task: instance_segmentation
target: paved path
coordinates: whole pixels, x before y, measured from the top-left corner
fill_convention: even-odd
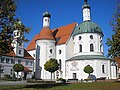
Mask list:
[[[28,83],[24,81],[0,81],[0,86],[5,85],[12,85],[25,84],[30,84],[32,83]]]

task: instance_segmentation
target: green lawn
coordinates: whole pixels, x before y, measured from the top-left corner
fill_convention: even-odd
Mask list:
[[[82,83],[68,84],[40,84],[26,85],[22,85],[8,86],[0,86],[0,90],[120,90],[120,83],[106,82],[97,82],[93,83]]]

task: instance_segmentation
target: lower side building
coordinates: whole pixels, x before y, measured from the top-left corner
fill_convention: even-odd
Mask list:
[[[16,64],[22,64],[24,67],[24,71],[20,72],[18,76],[18,78],[32,78],[33,74],[33,68],[34,60],[28,52],[24,49],[24,57],[17,56],[14,52],[14,51],[9,52],[11,53],[5,54],[0,56],[0,76],[1,78],[8,77],[13,78],[15,74],[15,77],[17,77],[17,73],[14,71],[13,66]]]

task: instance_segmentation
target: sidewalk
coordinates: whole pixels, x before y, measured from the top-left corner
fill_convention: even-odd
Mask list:
[[[25,81],[1,81],[0,83],[0,87],[2,85],[13,85],[26,84],[30,84]]]

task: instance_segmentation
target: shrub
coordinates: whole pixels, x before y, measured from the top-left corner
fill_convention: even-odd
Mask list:
[[[62,83],[66,83],[66,80],[62,78],[59,78],[55,81],[62,81]]]
[[[5,74],[4,77],[5,78],[11,79],[10,75],[9,74]]]

